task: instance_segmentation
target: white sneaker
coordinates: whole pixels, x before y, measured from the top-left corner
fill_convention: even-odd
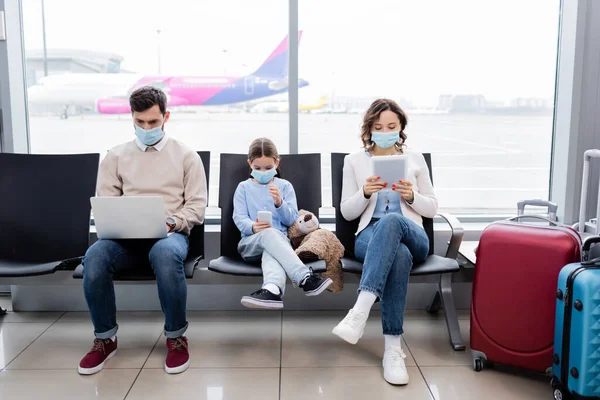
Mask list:
[[[333,329],[332,333],[338,336],[344,340],[352,344],[356,344],[363,335],[365,326],[368,318],[368,312],[362,312],[351,309],[343,320]]]
[[[401,347],[390,347],[385,351],[383,359],[383,369],[384,379],[389,383],[395,385],[405,385],[409,383],[409,378],[404,359],[406,356]]]

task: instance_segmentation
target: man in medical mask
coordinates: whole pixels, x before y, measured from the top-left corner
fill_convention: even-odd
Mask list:
[[[184,334],[188,326],[186,315],[187,286],[184,271],[184,261],[187,257],[190,231],[194,225],[203,223],[207,201],[207,188],[204,167],[198,154],[180,142],[168,136],[165,130],[170,114],[167,110],[167,97],[161,90],[153,87],[142,87],[133,92],[130,97],[133,122],[132,131],[135,135],[133,140],[111,149],[101,163],[97,190],[98,196],[163,196],[166,211],[165,222],[170,235],[166,238],[158,240],[99,240],[89,248],[84,258],[84,292],[94,327],[95,340],[91,351],[81,360],[78,370],[80,374],[91,375],[103,369],[104,363],[117,352],[117,329],[115,296],[112,278],[115,273],[149,261],[155,273],[161,306],[165,316],[164,332],[166,337],[167,354],[165,366],[166,373],[181,373],[189,367],[188,343]]]

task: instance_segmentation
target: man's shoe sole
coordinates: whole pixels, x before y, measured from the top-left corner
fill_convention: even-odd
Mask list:
[[[188,358],[188,361],[184,364],[180,366],[171,368],[167,367],[166,363],[165,365],[165,369],[166,373],[171,374],[178,374],[184,372],[188,369],[190,364],[190,360]]]
[[[252,309],[267,309],[274,310],[283,308],[283,302],[278,301],[260,300],[247,296],[246,296],[241,299],[241,304],[246,307]]]
[[[105,363],[116,354],[117,350],[116,348],[112,353],[110,353],[102,363],[95,367],[91,368],[83,368],[80,366],[78,366],[78,373],[81,375],[92,375],[100,371],[104,368]]]
[[[307,296],[317,296],[319,295],[329,287],[333,282],[331,278],[327,278],[319,287],[311,291],[309,291],[304,294]]]

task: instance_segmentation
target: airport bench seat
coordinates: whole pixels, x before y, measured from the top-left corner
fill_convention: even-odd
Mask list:
[[[0,278],[26,277],[51,274],[60,270],[73,270],[77,266],[78,258],[85,253],[89,242],[90,206],[90,199],[95,193],[100,154],[42,155],[0,153],[0,197],[2,204],[0,210]]]
[[[240,233],[233,221],[233,197],[238,184],[250,177],[250,172],[247,162],[247,155],[241,154],[221,154],[220,170],[228,173],[220,173],[219,200],[219,206],[222,212],[220,240],[221,254],[219,258],[210,261],[208,269],[215,272],[231,275],[246,276],[262,276],[262,271],[259,263],[247,263],[240,256],[236,249],[241,237]],[[304,209],[317,215],[321,206],[321,181],[320,154],[281,155],[281,164],[282,178],[292,182],[297,198],[298,209]],[[319,261],[304,263],[316,272],[325,272],[325,261]]]
[[[424,262],[414,265],[411,271],[411,276],[419,276],[435,274],[440,274],[458,272],[460,269],[459,264],[453,259],[435,255],[429,255]],[[344,257],[342,260],[343,271],[358,274],[362,274],[363,264],[354,258]]]
[[[424,262],[414,265],[411,271],[411,276],[417,276],[439,274],[440,278],[438,286],[438,291],[428,309],[429,313],[435,313],[443,306],[445,313],[445,318],[451,344],[454,350],[461,351],[466,349],[461,337],[460,329],[452,292],[452,274],[461,270],[457,259],[464,232],[460,222],[453,216],[449,214],[441,214],[440,217],[444,218],[451,228],[451,236],[446,253],[444,257],[433,254],[434,242],[433,219],[429,218],[423,218],[423,226],[429,238],[430,245],[429,254]],[[345,256],[342,260],[343,271],[362,275],[363,264],[354,258],[354,247],[355,233],[358,228],[358,220],[348,221],[343,217],[340,210],[343,176],[343,166],[346,153],[331,153],[332,188],[333,206],[336,211],[335,215],[336,225],[336,235],[345,247]],[[425,159],[433,182],[431,161],[431,154],[424,154]]]
[[[192,279],[195,271],[199,263],[204,257],[204,225],[195,225],[190,234],[188,258],[184,261],[184,271],[187,279]],[[113,277],[113,281],[151,281],[155,280],[155,276],[149,262],[142,265],[138,265],[126,270],[120,272]],[[209,186],[210,168],[210,152],[201,150],[198,154],[202,161],[205,171],[207,186],[207,191]],[[78,264],[72,275],[74,279],[83,279],[83,272],[84,268],[80,259]]]
[[[60,271],[72,271],[79,263],[79,258],[71,260],[65,260],[41,263],[37,262],[1,260],[0,263],[0,277],[7,278],[14,278],[35,276],[51,274]]]
[[[152,281],[156,279],[153,271],[149,264],[135,267],[124,271],[117,276],[114,277],[114,280],[121,281]],[[202,258],[202,257],[195,259],[189,259],[184,262],[184,270],[186,279],[192,279],[194,275],[194,272]],[[73,278],[78,279],[83,279],[83,265],[79,264],[73,273]]]
[[[213,271],[231,275],[242,276],[262,276],[262,270],[259,263],[253,264],[237,258],[223,256],[211,261],[210,260],[209,269]],[[306,266],[312,268],[314,272],[320,273],[326,271],[325,263],[323,260],[305,263]]]

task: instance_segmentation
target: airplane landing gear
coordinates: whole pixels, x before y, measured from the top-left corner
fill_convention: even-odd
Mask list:
[[[63,111],[60,117],[62,119],[68,119],[68,111],[69,107],[67,104],[65,107],[64,105]]]

